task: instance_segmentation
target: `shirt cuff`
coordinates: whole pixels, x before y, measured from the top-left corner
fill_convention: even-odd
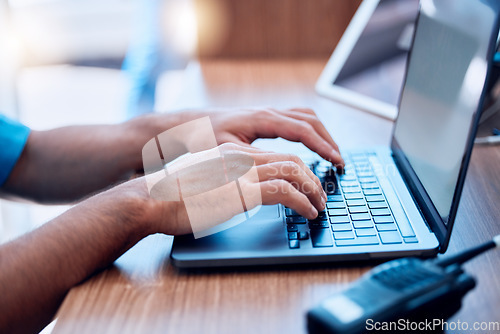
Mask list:
[[[30,133],[30,129],[24,125],[8,118],[0,114],[0,187],[3,186],[9,176],[22,153]]]

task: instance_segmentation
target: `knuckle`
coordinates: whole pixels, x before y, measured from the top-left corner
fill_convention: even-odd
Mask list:
[[[290,154],[286,157],[288,161],[293,162],[299,165],[302,161],[301,160],[297,155],[293,154]]]
[[[280,188],[284,186],[287,182],[281,179],[276,179],[272,181],[273,185],[274,183],[275,185],[280,187]]]
[[[289,163],[289,174],[295,177],[299,177],[304,174],[302,168],[298,163],[291,161]]]
[[[224,143],[219,146],[219,147],[224,150],[230,150],[235,149],[239,146],[237,144],[233,143]]]
[[[280,189],[281,189],[283,194],[285,194],[291,191],[291,187],[292,188],[294,187],[288,182],[282,179],[278,179],[280,180],[276,180],[279,185]]]
[[[291,173],[301,167],[294,161],[286,161],[283,163],[285,168],[287,172]]]
[[[314,129],[313,125],[308,122],[304,121],[301,121],[300,126],[302,133],[301,131],[301,135],[305,137],[310,136],[311,133]]]
[[[311,120],[311,124],[315,127],[319,128],[322,124],[322,122],[316,117],[312,117]]]
[[[267,109],[260,109],[256,112],[256,116],[260,118],[266,119],[272,116],[273,112],[269,109],[265,108]]]
[[[313,130],[313,125],[312,127],[311,123],[305,121],[301,121],[300,124],[300,125],[304,131],[309,131]]]
[[[284,192],[283,189],[284,186],[282,180],[276,179],[269,182],[269,189],[272,189],[272,192],[269,192],[269,190],[266,192],[278,198],[280,198]]]

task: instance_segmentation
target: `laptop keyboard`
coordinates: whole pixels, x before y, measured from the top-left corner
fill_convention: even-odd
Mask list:
[[[313,220],[306,219],[290,208],[285,208],[285,212],[288,238],[290,248],[300,248],[300,242],[312,242],[312,247],[334,247],[401,244],[418,242],[415,234],[411,231],[403,236],[397,226],[369,159],[370,153],[358,153],[344,157],[346,165],[343,175],[336,175],[329,162],[324,161],[312,163],[310,167],[319,178],[327,194],[326,208]]]

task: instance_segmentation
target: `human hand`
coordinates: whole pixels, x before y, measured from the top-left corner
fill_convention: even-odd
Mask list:
[[[274,153],[247,146],[226,143],[210,150],[184,156],[167,166],[168,172],[162,171],[149,175],[146,181],[151,197],[149,207],[151,207],[149,220],[154,226],[152,230],[169,234],[183,234],[205,230],[224,222],[236,215],[248,211],[261,204],[268,205],[281,203],[307,218],[314,219],[325,206],[326,197],[319,180],[303,162],[295,155]],[[213,157],[214,150],[220,151],[220,158],[205,159],[206,156]],[[230,183],[238,180],[238,190],[233,182],[233,192]]]
[[[277,109],[268,108],[266,109],[250,109],[236,110],[221,112],[214,112],[209,114],[215,133],[218,143],[232,142],[241,145],[248,145],[258,138],[275,138],[279,137],[296,142],[301,142],[310,149],[320,155],[321,157],[335,165],[339,165],[344,166],[344,162],[341,156],[337,145],[330,135],[313,110],[306,108],[296,108],[279,110]]]
[[[156,131],[153,135],[186,122],[206,116],[209,116],[216,136],[217,144],[234,143],[244,146],[248,146],[258,138],[274,138],[281,137],[288,140],[302,143],[325,159],[340,167],[344,167],[344,162],[339,152],[339,148],[313,110],[305,108],[295,108],[279,110],[268,108],[266,109],[209,110],[184,110],[179,112],[146,116],[156,127]]]

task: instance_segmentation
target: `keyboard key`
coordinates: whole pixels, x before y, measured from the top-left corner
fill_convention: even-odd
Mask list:
[[[352,193],[357,193],[361,191],[360,187],[343,187],[342,189],[345,194]]]
[[[342,231],[338,232],[333,232],[333,237],[334,235],[335,240],[354,239],[354,233],[351,231]]]
[[[327,168],[331,168],[332,166],[333,165],[329,162],[325,160],[319,160],[321,161],[315,160],[316,164],[317,162],[318,167]]]
[[[287,224],[287,231],[290,232],[297,232],[298,230],[298,226],[293,224],[289,224],[288,226]]]
[[[347,210],[345,209],[329,209],[328,212],[329,215],[332,216],[336,216],[347,215]]]
[[[387,224],[380,224],[376,225],[376,227],[378,231],[397,231],[397,228],[395,224],[391,223]]]
[[[341,231],[351,231],[352,229],[352,227],[350,223],[344,223],[340,224],[334,224],[332,225],[332,229],[334,232]]]
[[[415,233],[414,233],[413,229],[410,224],[405,218],[403,221],[396,221],[397,226],[398,225],[400,232],[403,237],[415,237]]]
[[[373,217],[375,223],[378,224],[393,223],[394,221],[392,217],[393,216],[377,216]]]
[[[330,229],[314,229],[310,231],[311,238],[313,247],[333,247],[333,242]]]
[[[323,184],[323,181],[324,183],[326,176],[327,178],[327,174],[325,173],[316,171],[315,174],[319,179],[321,184]]]
[[[343,199],[342,195],[328,195],[327,198],[327,202],[343,202]]]
[[[379,232],[379,235],[381,240],[383,244],[397,244],[402,243],[401,237],[397,231],[389,231],[387,232]]]
[[[418,243],[418,241],[416,237],[405,237],[403,238],[405,243]]]
[[[306,231],[302,232],[299,232],[298,237],[299,240],[307,240],[309,237],[309,233]]]
[[[304,224],[306,223],[306,219],[304,217],[300,216],[293,216],[291,217],[287,217],[286,220],[287,224]]]
[[[385,199],[383,195],[369,195],[365,197],[366,201],[369,202],[380,201],[384,201]]]
[[[370,169],[370,164],[368,160],[367,159],[363,159],[361,160],[353,161],[353,164],[356,169],[364,168],[367,169],[367,168]]]
[[[353,221],[353,224],[356,229],[360,229],[373,227],[373,224],[371,220],[361,220],[357,221]]]
[[[340,191],[339,193],[338,189],[334,183],[329,182],[325,184],[327,185],[325,187],[324,185],[325,191],[328,194],[340,194]]]
[[[376,181],[376,179],[373,173],[373,169],[371,163],[366,163],[368,164],[358,165],[355,167],[356,169],[359,182],[363,181],[364,183]],[[375,178],[375,180],[371,180],[371,178]]]
[[[356,181],[341,181],[340,184],[343,187],[359,187],[359,183]]]
[[[362,193],[360,192],[356,192],[358,193],[348,193],[344,194],[344,196],[346,200],[357,199],[362,199],[364,197]]]
[[[298,239],[298,233],[296,232],[288,232],[288,239],[290,240],[294,240]]]
[[[368,202],[368,207],[371,209],[383,208],[387,208],[388,207],[386,202],[384,201],[379,201],[377,202]]]
[[[300,248],[300,244],[298,240],[289,240],[289,248],[294,249]]]
[[[320,172],[327,178],[331,179],[335,179],[335,169],[334,171],[333,166],[331,166],[327,169],[322,169]]]
[[[355,181],[356,179],[357,178],[353,175],[343,175],[338,178],[342,181]]]
[[[356,229],[355,232],[358,237],[365,236],[376,236],[377,234],[377,233],[374,228],[363,228],[361,229]]]
[[[314,220],[318,220],[322,219],[325,220],[327,217],[326,211],[324,210],[319,212],[318,211],[318,215],[316,219]]]
[[[327,209],[334,209],[345,208],[345,203],[343,202],[327,202],[326,205]]]
[[[292,216],[300,216],[295,210],[288,208],[285,209],[285,214],[287,217]]]
[[[327,165],[321,164],[317,166],[315,170],[318,172],[327,172],[332,171],[332,165]]]
[[[360,165],[355,167],[356,173],[359,177],[359,175],[364,175],[366,173],[371,173],[371,169],[369,165]]]
[[[390,210],[386,208],[384,209],[371,209],[371,213],[373,216],[377,216],[390,215]]]
[[[350,207],[353,206],[358,206],[365,205],[365,201],[362,199],[356,199],[352,200],[348,200],[346,201],[348,206]]]
[[[349,207],[349,212],[352,214],[360,213],[364,213],[368,212],[368,208],[365,206],[355,206],[353,207]]]
[[[358,163],[360,164],[355,164],[355,168],[357,172],[358,176],[361,173],[367,172],[371,172],[371,167],[369,163]]]
[[[320,221],[322,220],[318,220],[314,221],[309,221],[309,228],[312,229],[317,229],[328,228],[330,225],[328,220]]]
[[[374,177],[360,177],[359,180],[360,183],[368,183],[377,182],[377,179]]]
[[[352,246],[371,245],[375,245],[379,244],[379,239],[375,236],[366,236],[364,237],[359,237],[355,239],[347,239],[335,240],[335,244],[338,246]]]
[[[330,217],[330,222],[333,224],[349,223],[350,221],[348,216],[347,215],[345,216],[334,216]]]
[[[375,182],[376,183],[365,183],[361,184],[361,188],[366,189],[372,189],[379,188],[379,184]]]
[[[358,153],[351,153],[350,156],[353,161],[367,161],[367,156],[364,152],[360,152]]]
[[[372,189],[364,189],[363,191],[366,196],[373,195],[381,195],[382,193],[380,189],[381,188],[374,188]]]
[[[360,213],[356,214],[353,214],[352,213],[351,218],[353,221],[362,220],[370,220],[371,218],[371,216],[367,213]]]

